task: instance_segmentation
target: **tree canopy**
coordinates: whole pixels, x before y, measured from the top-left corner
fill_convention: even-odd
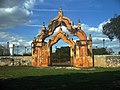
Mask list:
[[[95,48],[97,49],[93,49],[93,54],[96,55],[109,55],[113,53],[113,51],[110,47],[110,49],[104,48]]]
[[[57,61],[62,62],[70,61],[70,47],[67,46],[67,47],[56,48],[56,51],[54,53],[53,52],[51,56],[52,62],[59,62]]]
[[[116,38],[119,40],[120,40],[120,15],[115,15],[115,17],[110,19],[110,22],[107,22],[107,23],[103,25],[103,32],[102,30],[103,34],[107,35],[110,40],[114,40],[112,39]]]

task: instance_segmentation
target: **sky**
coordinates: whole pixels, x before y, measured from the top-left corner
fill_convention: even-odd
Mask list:
[[[33,39],[35,37],[39,34],[40,34],[41,30],[42,23],[45,22],[45,26],[47,27],[47,26],[51,20],[57,16],[58,14],[59,9],[62,7],[63,12],[64,16],[68,17],[69,18],[73,21],[75,26],[77,25],[78,21],[78,19],[80,19],[82,28],[87,35],[92,34],[93,48],[98,47],[103,47],[103,39],[105,39],[105,47],[113,49],[115,53],[118,53],[120,51],[119,42],[116,38],[112,41],[109,40],[106,36],[102,34],[102,25],[103,25],[108,22],[109,22],[110,18],[112,18],[116,15],[114,14],[120,15],[120,0],[0,0],[0,44],[4,45],[5,46],[7,41],[8,42],[15,44],[15,46],[19,46],[20,49],[19,52],[20,53],[24,52],[24,48],[25,46],[28,47],[28,51],[31,51],[30,46]],[[60,40],[58,43],[53,46],[53,47],[57,46],[57,47],[69,45]],[[63,27],[65,33],[71,34],[65,29],[67,28]],[[78,38],[71,35],[68,36],[72,37],[75,40],[79,39]],[[46,39],[46,40],[47,41],[49,38]]]

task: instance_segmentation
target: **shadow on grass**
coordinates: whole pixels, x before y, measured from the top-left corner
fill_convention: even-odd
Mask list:
[[[1,85],[0,88],[3,88],[1,89],[0,90],[81,90],[79,89],[84,90],[120,90],[120,71],[108,71],[110,72],[106,71],[108,72],[103,72],[87,73],[77,73],[73,74],[72,72],[72,74],[70,73],[62,75],[55,75],[39,76],[30,76],[21,78],[11,79],[3,79],[5,80],[1,79],[0,81]]]

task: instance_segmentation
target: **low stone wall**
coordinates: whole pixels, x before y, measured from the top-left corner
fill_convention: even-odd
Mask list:
[[[94,58],[94,66],[97,67],[120,67],[120,55],[95,55]]]
[[[31,66],[32,64],[32,57],[30,56],[0,56],[0,66]],[[97,67],[120,67],[120,55],[94,55],[94,66]]]
[[[32,58],[31,56],[0,56],[0,66],[31,66]]]

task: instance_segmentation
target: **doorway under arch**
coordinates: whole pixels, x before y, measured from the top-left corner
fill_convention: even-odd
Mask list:
[[[72,62],[71,63],[71,58],[70,54],[71,56],[70,49],[70,45],[66,43],[61,39],[57,42],[57,43],[51,46],[52,51],[51,49],[52,53],[51,51],[50,56],[51,66],[71,66]]]
[[[69,35],[64,32],[63,31],[61,27],[60,27],[58,31],[59,32],[56,32],[52,39],[49,40],[48,45],[50,48],[50,61],[49,59],[50,65],[52,64],[51,59],[51,55],[52,51],[51,53],[52,49],[52,46],[57,43],[58,43],[58,41],[62,39],[64,42],[70,45],[70,55],[71,56],[69,57],[73,57],[74,52],[72,50],[74,49],[75,43],[72,39],[73,38],[69,38],[68,36]],[[71,59],[70,63],[71,61],[70,65],[72,66],[73,65],[72,61],[73,63],[72,58]],[[60,57],[62,57],[61,55]]]

